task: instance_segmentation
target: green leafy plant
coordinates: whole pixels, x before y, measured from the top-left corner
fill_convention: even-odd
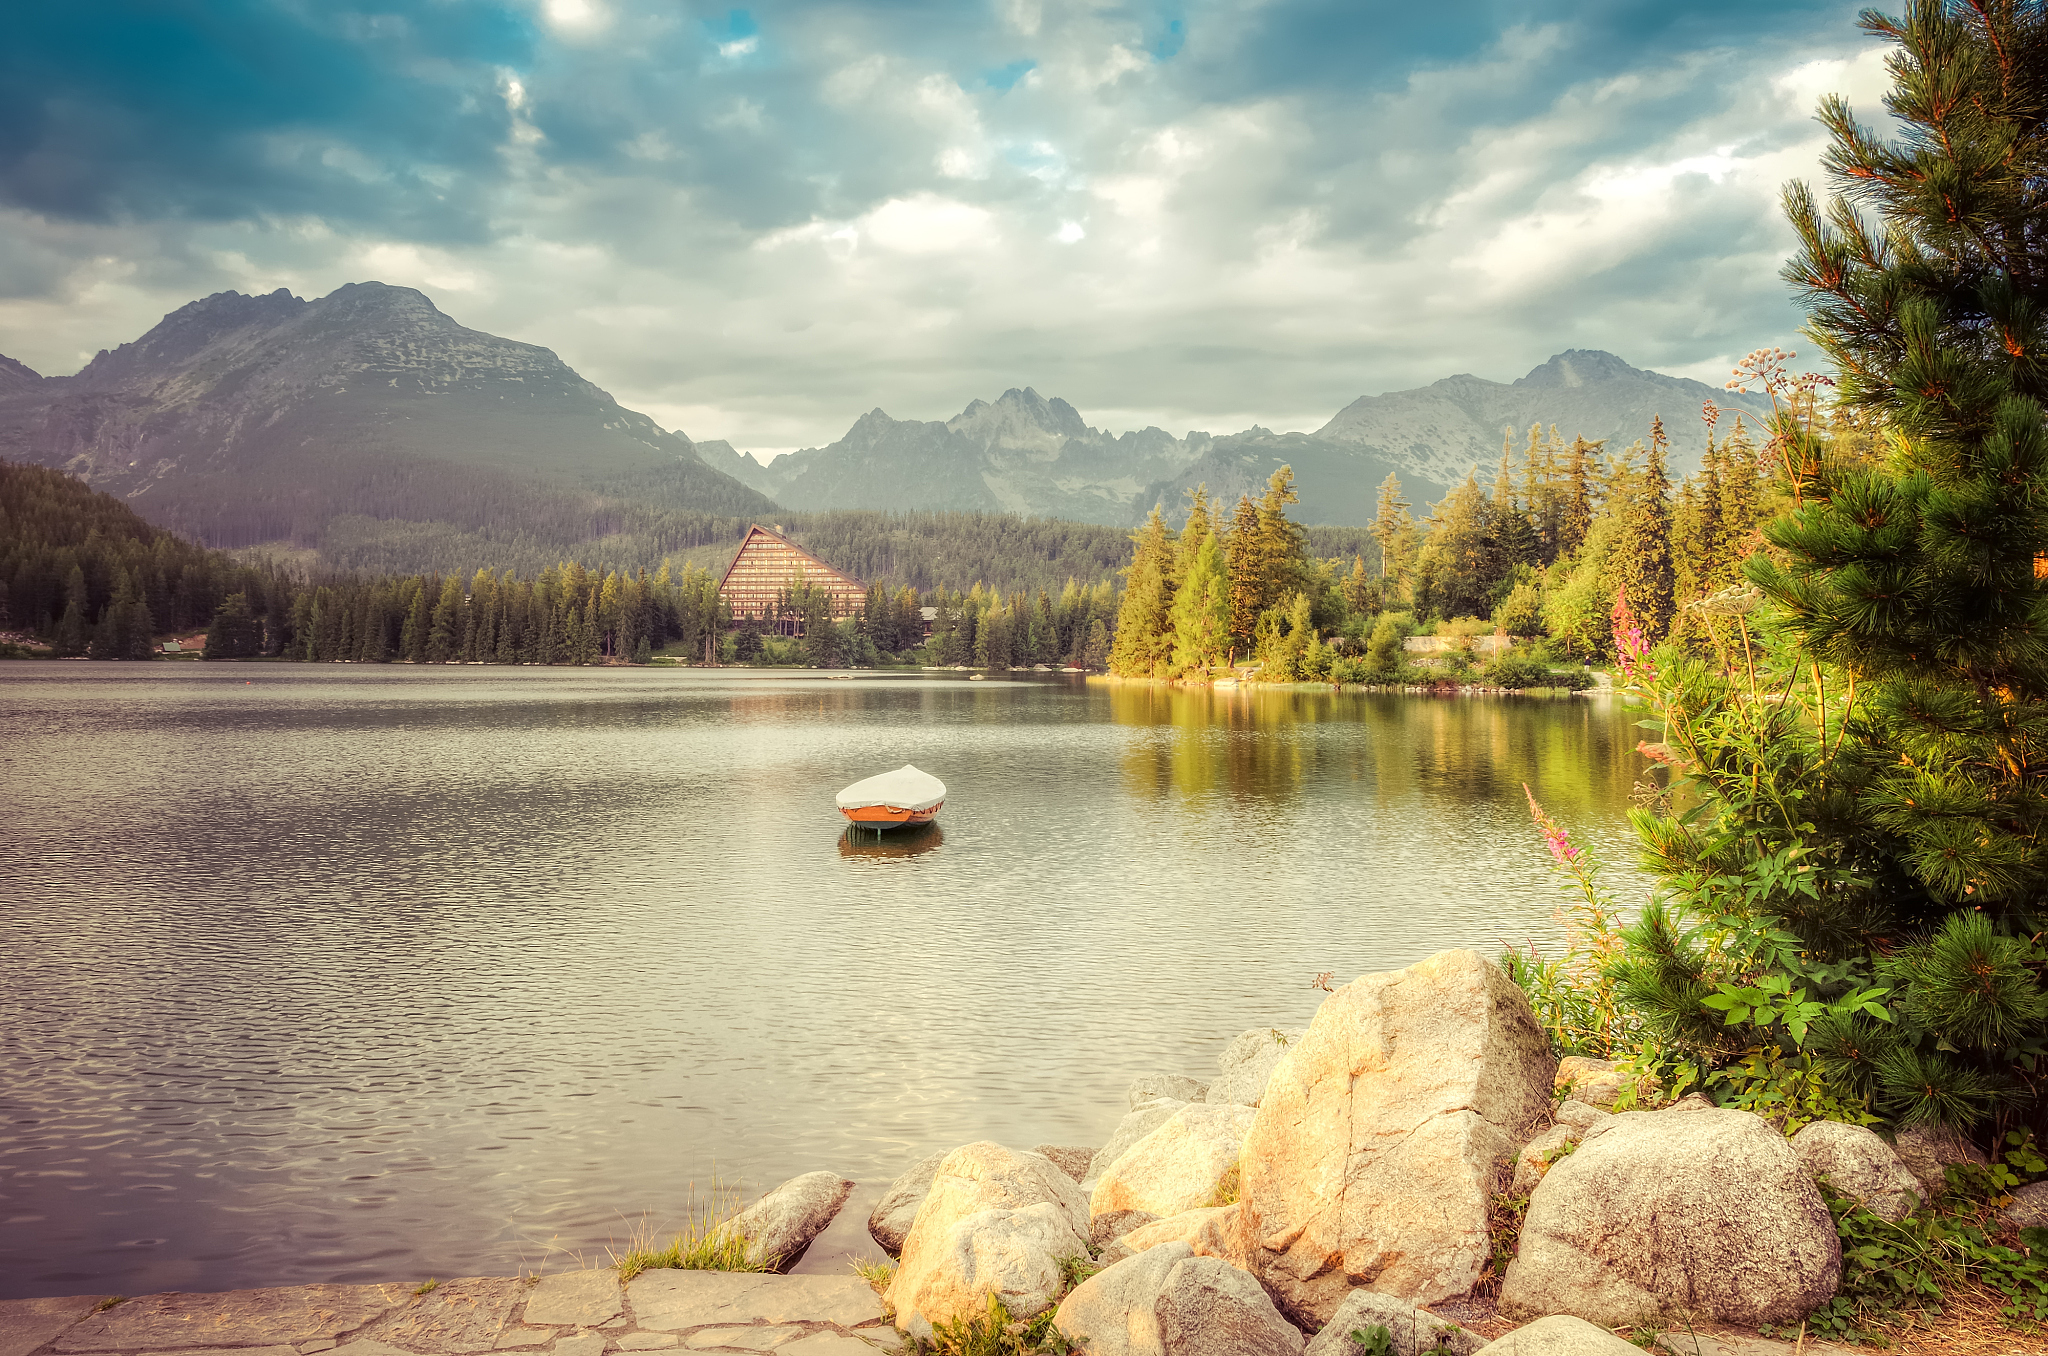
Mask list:
[[[1347,1335],[1357,1349],[1356,1356],[1394,1356],[1395,1351],[1391,1331],[1386,1325],[1370,1325],[1360,1329],[1355,1329]]]
[[[440,1283],[436,1278],[430,1278],[413,1289],[412,1293],[416,1296],[424,1296],[431,1293],[439,1287]]]

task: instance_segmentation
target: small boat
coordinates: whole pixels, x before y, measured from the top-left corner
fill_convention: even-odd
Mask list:
[[[985,681],[985,675],[977,673],[975,674],[970,674],[968,681]]]
[[[902,768],[856,782],[837,794],[836,803],[843,815],[857,826],[879,830],[933,822],[942,806],[946,793],[945,785],[937,778],[906,763]]]

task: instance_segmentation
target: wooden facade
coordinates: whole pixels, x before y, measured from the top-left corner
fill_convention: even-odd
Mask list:
[[[754,622],[777,634],[798,634],[800,619],[776,613],[779,599],[800,576],[810,587],[823,589],[831,595],[833,617],[844,618],[856,614],[864,603],[866,584],[832,567],[777,532],[752,524],[718,588],[721,599],[730,607],[734,622]]]

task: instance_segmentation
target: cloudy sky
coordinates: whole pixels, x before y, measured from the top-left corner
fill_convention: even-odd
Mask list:
[[[1525,0],[1517,4],[1362,0],[886,0],[717,6],[662,0],[81,0],[16,8],[0,56],[0,353],[63,374],[198,295],[286,287],[309,298],[360,279],[418,286],[463,324],[553,348],[585,375],[666,425],[763,453],[832,441],[867,408],[933,420],[1014,384],[1065,397],[1103,428],[1314,428],[1351,399],[1464,371],[1508,381],[1562,348],[1606,348],[1640,365],[1714,381],[1748,349],[1796,341],[1797,314],[1775,272],[1789,242],[1774,205],[1782,181],[1816,172],[1816,98],[1840,90],[1872,118],[1884,83],[1880,49],[1853,27],[1856,4],[1794,0]]]

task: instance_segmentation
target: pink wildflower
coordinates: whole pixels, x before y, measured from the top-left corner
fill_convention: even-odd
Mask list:
[[[1524,788],[1534,820],[1554,860],[1561,866],[1569,867],[1575,863],[1584,851],[1570,843],[1568,830],[1550,818],[1535,800],[1532,792],[1525,782]]]
[[[1613,636],[1619,664],[1625,679],[1632,683],[1653,681],[1656,669],[1647,659],[1651,646],[1638,620],[1628,606],[1625,586],[1617,589],[1616,601],[1612,612]]]

